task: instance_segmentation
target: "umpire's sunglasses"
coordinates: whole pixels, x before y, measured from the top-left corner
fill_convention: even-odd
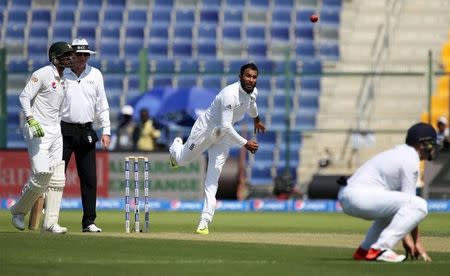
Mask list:
[[[90,56],[90,54],[88,53],[75,53],[76,56]]]

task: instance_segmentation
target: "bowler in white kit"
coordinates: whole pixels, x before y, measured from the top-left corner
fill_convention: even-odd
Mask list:
[[[203,152],[208,151],[208,163],[205,182],[205,197],[200,220],[197,228],[196,233],[201,234],[209,234],[208,226],[212,221],[215,212],[216,198],[215,198],[218,187],[218,181],[224,164],[228,156],[229,152],[231,146],[243,146],[249,151],[254,154],[258,149],[258,143],[254,140],[248,140],[239,135],[233,127],[234,124],[242,119],[247,112],[253,118],[254,126],[254,132],[265,132],[265,126],[260,120],[257,109],[256,99],[257,93],[256,83],[258,75],[258,69],[255,64],[251,63],[242,66],[240,70],[239,81],[227,86],[221,90],[205,113],[199,116],[191,130],[188,140],[183,144],[182,138],[176,137],[169,149],[172,166],[184,166],[200,156]]]
[[[405,260],[409,254],[416,259],[421,258],[426,261],[431,261],[421,242],[418,225],[427,215],[427,203],[423,198],[416,196],[416,187],[419,171],[419,160],[433,159],[436,143],[436,132],[430,124],[418,123],[408,129],[405,143],[394,148],[383,152],[375,156],[364,164],[346,181],[340,183],[344,186],[339,190],[338,198],[345,213],[356,217],[374,221],[360,246],[353,255],[354,260],[373,260],[389,262],[400,262]],[[396,254],[392,249],[402,239],[407,255]]]

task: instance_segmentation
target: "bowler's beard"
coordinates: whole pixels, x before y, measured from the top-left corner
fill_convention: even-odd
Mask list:
[[[240,81],[240,85],[243,90],[248,94],[251,94],[253,91],[255,87],[256,86],[252,86],[252,87],[251,89],[247,89],[244,85],[243,87],[243,83],[244,82]]]

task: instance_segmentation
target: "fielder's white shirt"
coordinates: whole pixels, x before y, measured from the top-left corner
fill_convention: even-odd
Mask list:
[[[61,105],[66,94],[68,85],[66,80],[64,78],[60,78],[58,71],[54,65],[49,65],[39,69],[33,73],[19,97],[22,110],[26,117],[32,116],[42,125],[52,126],[60,123],[60,118]]]
[[[104,87],[104,83],[102,73],[97,69],[87,64],[85,69],[79,77],[70,69],[66,68],[64,72],[64,75],[69,85],[66,98],[65,99],[62,106],[62,121],[69,123],[73,123],[82,124],[90,122],[93,122],[96,117],[104,135],[110,135],[111,131],[111,127],[109,115],[109,107]]]
[[[247,140],[238,134],[233,127],[234,124],[242,119],[247,112],[253,119],[258,116],[256,101],[257,93],[256,86],[251,94],[247,94],[242,88],[239,81],[238,81],[222,89],[217,95],[211,105],[206,112],[201,115],[198,120],[201,120],[203,124],[209,127],[218,127],[222,130],[220,136],[227,136],[231,143],[242,146],[246,144]]]
[[[386,190],[405,192],[412,195],[415,195],[416,186],[418,175],[420,158],[417,152],[413,147],[404,144],[378,154],[362,165],[347,181],[347,187],[352,188],[360,188],[364,189],[379,188]]]

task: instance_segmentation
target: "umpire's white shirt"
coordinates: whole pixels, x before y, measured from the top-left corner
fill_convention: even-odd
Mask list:
[[[47,126],[51,126],[59,124],[60,120],[61,105],[66,94],[68,85],[65,79],[60,77],[55,65],[48,65],[37,70],[32,75],[19,97],[22,109],[26,117],[32,116],[42,125]]]
[[[347,188],[357,188],[366,189],[377,188],[394,191],[401,191],[415,196],[415,192],[419,168],[419,155],[413,147],[404,144],[395,147],[395,148],[385,151],[375,156],[360,167],[348,180]]]
[[[217,138],[221,138],[223,137],[232,144],[236,144],[242,146],[246,144],[247,140],[238,134],[233,127],[234,124],[242,119],[247,111],[252,118],[259,116],[258,115],[256,102],[257,92],[258,94],[256,86],[251,94],[247,94],[242,88],[239,81],[238,81],[222,89],[215,98],[211,105],[204,114],[203,114],[197,119],[203,124],[209,127],[220,129],[221,133],[219,133]]]
[[[62,121],[69,123],[84,124],[84,123],[93,122],[95,118],[97,118],[104,135],[110,135],[111,131],[111,127],[109,115],[109,107],[104,87],[104,83],[102,73],[97,69],[87,64],[85,69],[79,77],[70,69],[65,69],[64,75],[69,84],[67,95],[63,103],[62,110]]]

